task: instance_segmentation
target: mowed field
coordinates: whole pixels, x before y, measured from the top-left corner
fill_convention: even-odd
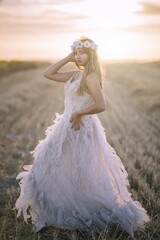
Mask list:
[[[17,174],[21,171],[24,164],[31,164],[33,160],[29,153],[37,145],[39,140],[45,137],[45,131],[47,127],[52,124],[55,117],[55,112],[63,113],[64,109],[64,84],[54,82],[43,77],[41,72],[51,63],[22,63],[18,62],[7,64],[1,61],[0,68],[0,175],[0,240],[23,240],[78,239],[85,240],[89,239],[108,240],[125,240],[130,239],[126,233],[115,229],[109,229],[103,232],[98,237],[91,237],[84,233],[67,231],[49,227],[43,231],[36,234],[32,231],[32,225],[24,223],[22,217],[16,218],[16,211],[12,209],[19,194],[18,180],[15,180]],[[107,107],[106,111],[98,115],[102,123],[106,130],[106,137],[108,142],[113,146],[123,162],[126,168],[131,187],[131,192],[134,199],[140,201],[150,216],[151,220],[146,226],[145,230],[136,233],[135,239],[142,240],[156,240],[160,239],[160,139],[160,62],[140,63],[104,63],[104,69],[106,73],[106,79],[104,82],[104,94],[106,99]],[[73,65],[67,65],[64,70],[73,68]]]

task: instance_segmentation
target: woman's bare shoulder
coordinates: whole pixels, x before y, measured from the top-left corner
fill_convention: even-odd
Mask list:
[[[96,82],[94,81],[99,82],[99,74],[95,72],[91,72],[87,75],[86,79],[88,83],[91,82]]]

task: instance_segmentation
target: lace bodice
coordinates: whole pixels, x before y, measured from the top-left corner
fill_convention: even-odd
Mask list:
[[[77,90],[79,86],[81,79],[76,80],[75,78],[73,82],[71,82],[73,78],[69,79],[65,85],[65,100],[64,105],[65,103],[65,109],[64,114],[69,116],[73,113],[80,110],[85,109],[94,103],[92,96],[86,92],[81,96],[80,97],[77,93]]]

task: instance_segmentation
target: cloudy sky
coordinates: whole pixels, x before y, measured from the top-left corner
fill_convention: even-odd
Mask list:
[[[0,0],[0,59],[4,59],[9,60],[13,59],[40,60],[51,60],[55,58],[62,58],[70,52],[70,46],[74,40],[83,35],[90,37],[99,45],[99,53],[102,59],[113,60],[147,60],[160,59],[160,0]]]

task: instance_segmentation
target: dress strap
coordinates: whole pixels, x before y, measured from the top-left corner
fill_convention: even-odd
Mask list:
[[[74,73],[73,78],[75,78],[75,77],[79,71],[80,70],[78,70]]]
[[[73,82],[76,76],[79,71],[78,69],[73,75],[71,79],[71,82]]]

